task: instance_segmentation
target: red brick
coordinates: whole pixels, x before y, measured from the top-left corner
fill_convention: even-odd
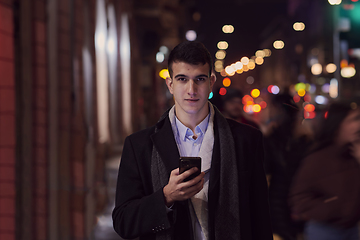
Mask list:
[[[34,89],[35,95],[35,108],[38,109],[42,109],[42,110],[46,109],[47,105],[47,100],[48,98],[47,93],[47,89],[43,87],[37,87]]]
[[[69,32],[70,30],[70,16],[67,14],[62,13],[60,14],[59,15],[59,27],[63,32],[66,31],[64,32]]]
[[[15,117],[14,115],[6,114],[0,114],[0,146],[14,146],[15,144]]]
[[[11,34],[13,33],[13,12],[11,8],[0,5],[0,30],[4,31]]]
[[[60,89],[66,88],[71,89],[71,73],[72,72],[64,70],[66,71],[61,71],[60,74],[59,85]]]
[[[36,146],[41,147],[43,147],[47,145],[48,139],[46,126],[35,126],[34,129],[34,134],[35,142]]]
[[[47,58],[46,57],[46,49],[45,45],[36,45],[35,50],[35,54],[34,52],[36,63],[37,65],[44,66],[46,65]]]
[[[66,53],[62,52],[58,55],[60,55],[59,62],[60,70],[70,70],[71,68],[71,60],[70,62],[71,57],[69,53]],[[68,80],[70,80],[69,78]]]
[[[14,112],[15,110],[15,94],[13,89],[1,89],[0,87],[0,112]]]
[[[46,42],[46,30],[45,23],[41,21],[35,21],[34,23],[35,37],[35,41],[36,43],[45,44]]]
[[[0,231],[15,231],[15,217],[10,217],[0,216]],[[1,237],[0,239],[2,239]]]
[[[36,166],[36,170],[35,168],[36,174],[35,178],[36,184],[36,192],[39,197],[44,197],[46,196],[47,184],[48,180],[47,177],[47,170],[46,166]]]
[[[0,57],[10,59],[14,59],[14,53],[13,49],[14,47],[13,42],[14,40],[12,36],[5,34],[0,32]]]
[[[33,2],[33,7],[34,17],[36,20],[45,21],[46,17],[45,4],[43,1],[36,0],[34,1]]]
[[[0,239],[3,240],[15,240],[15,233],[1,233],[0,231]]]
[[[15,199],[11,198],[0,198],[0,216],[3,215],[11,216],[15,216]]]
[[[42,125],[46,125],[47,123],[47,111],[46,111],[42,109],[38,109],[36,110],[35,111],[35,117],[34,122],[37,124]]]
[[[15,183],[13,182],[0,182],[0,197],[14,197],[15,195]]]
[[[41,240],[47,240],[47,221],[46,216],[37,216],[36,219],[36,238],[34,239]]]
[[[0,75],[1,77],[0,82],[0,86],[14,86],[15,79],[14,74],[14,65],[13,61],[8,61],[0,59]]]
[[[36,146],[35,151],[36,157],[35,155],[36,163],[39,164],[44,165],[48,162],[47,159],[48,161],[47,154],[47,149],[44,147],[37,147]]]
[[[73,171],[74,183],[75,187],[79,188],[83,188],[85,186],[84,179],[84,164],[80,162],[75,161],[73,164]]]
[[[69,2],[70,1],[60,1],[58,2],[59,4],[59,10],[63,13],[68,13],[68,14],[70,13]]]
[[[46,215],[47,213],[47,202],[45,197],[36,197],[35,200],[35,211],[37,215]]]
[[[35,79],[34,79],[36,87],[37,86],[46,87],[47,85],[47,83],[46,66],[36,66],[35,71]]]
[[[15,167],[13,166],[8,166],[0,165],[0,180],[5,181],[14,181],[15,179]]]
[[[0,164],[14,164],[15,162],[15,152],[14,148],[8,148],[0,147]]]
[[[84,233],[84,214],[80,212],[75,212],[74,214],[73,212],[74,229],[74,234],[76,238],[83,239],[85,238]]]

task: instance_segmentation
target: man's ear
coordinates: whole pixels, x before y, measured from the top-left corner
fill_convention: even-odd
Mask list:
[[[215,85],[216,80],[216,76],[214,72],[212,72],[210,78],[210,86],[211,90],[212,90],[214,83]]]
[[[166,80],[166,84],[171,94],[173,94],[173,80],[169,77],[167,77]]]

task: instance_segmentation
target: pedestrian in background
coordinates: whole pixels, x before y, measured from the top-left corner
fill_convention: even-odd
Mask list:
[[[360,112],[359,108],[353,109],[350,104],[344,103],[335,103],[330,106],[314,147],[312,152],[303,160],[294,180],[289,197],[289,202],[291,206],[293,219],[298,220],[306,221],[304,236],[308,240],[359,240],[359,234],[358,223],[360,219],[360,166],[359,162],[360,156]]]

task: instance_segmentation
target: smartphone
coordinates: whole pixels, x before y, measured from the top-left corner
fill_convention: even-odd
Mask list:
[[[194,178],[200,174],[201,172],[201,157],[180,157],[179,166],[179,170],[180,174],[194,167],[198,167],[198,171],[187,178],[183,181],[188,181]]]

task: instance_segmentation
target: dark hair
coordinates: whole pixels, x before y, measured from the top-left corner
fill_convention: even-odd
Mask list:
[[[170,76],[171,78],[173,73],[172,68],[172,64],[175,62],[184,62],[193,65],[198,65],[200,64],[205,65],[207,62],[209,65],[209,76],[211,75],[213,66],[212,65],[212,59],[210,54],[206,47],[200,42],[194,41],[186,41],[177,45],[170,53],[168,60],[168,68]]]
[[[318,150],[322,148],[326,147],[332,144],[334,139],[335,138],[341,124],[348,114],[353,110],[348,102],[337,102],[331,104],[328,109],[326,118],[324,119],[322,123],[321,128],[318,133],[316,140],[316,145],[314,149],[314,150]]]

